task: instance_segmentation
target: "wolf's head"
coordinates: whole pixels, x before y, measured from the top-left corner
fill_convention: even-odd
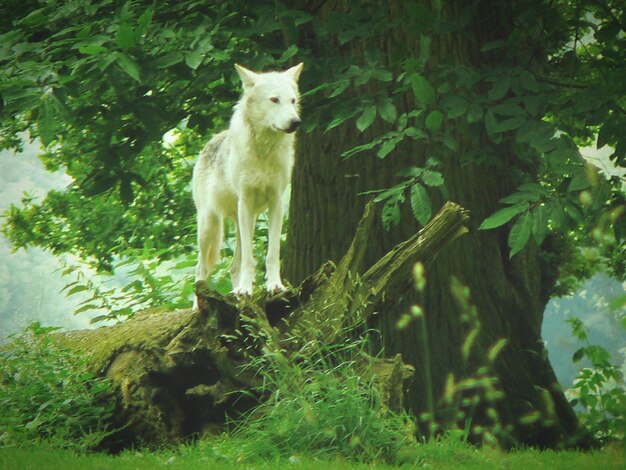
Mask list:
[[[245,114],[250,123],[256,127],[262,127],[281,132],[290,133],[294,132],[300,125],[298,79],[303,67],[303,62],[289,69],[282,72],[257,73],[235,64],[236,70],[242,81],[244,91],[242,102],[246,108]]]

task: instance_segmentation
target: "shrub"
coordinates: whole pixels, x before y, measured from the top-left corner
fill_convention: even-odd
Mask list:
[[[12,342],[3,346],[0,350],[0,445],[24,445],[30,443],[43,442],[56,447],[84,450],[95,448],[108,434],[102,424],[111,416],[112,410],[99,399],[110,389],[110,381],[96,377],[84,369],[87,357],[58,342],[51,333],[57,328],[44,328],[37,322],[25,329],[20,335],[14,336]]]
[[[586,358],[591,366],[581,368],[572,386],[567,392],[571,400],[571,404],[576,407],[580,421],[592,434],[602,442],[610,440],[626,440],[626,386],[623,375],[619,368],[611,363],[610,353],[604,348],[598,345],[590,344],[588,337],[588,330],[578,318],[572,317],[567,320],[572,328],[572,334],[586,345],[574,352],[573,361],[579,362]]]

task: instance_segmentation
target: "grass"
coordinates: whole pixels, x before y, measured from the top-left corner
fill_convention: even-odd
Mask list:
[[[204,469],[251,469],[260,470],[291,469],[316,470],[320,468],[342,469],[391,469],[402,468],[471,469],[505,469],[514,468],[563,470],[590,469],[625,469],[625,456],[623,448],[611,447],[592,452],[523,450],[506,453],[495,449],[478,450],[457,440],[445,439],[435,442],[407,447],[398,465],[357,463],[345,461],[339,457],[321,460],[310,456],[298,455],[285,459],[240,461],[236,456],[236,450],[242,443],[232,439],[215,439],[169,449],[146,452],[128,451],[116,456],[97,453],[76,453],[71,451],[36,446],[20,448],[0,448],[0,470],[74,470],[104,470],[179,469],[183,470]]]
[[[114,455],[87,451],[99,442],[83,442],[91,428],[78,419],[93,412],[92,393],[84,393],[83,384],[92,384],[92,377],[69,371],[66,362],[75,357],[70,352],[54,348],[46,331],[33,329],[34,339],[8,355],[0,385],[3,408],[0,412],[0,470],[80,469],[259,469],[391,469],[395,468],[478,469],[499,469],[518,468],[559,470],[626,468],[625,449],[616,445],[592,452],[521,450],[509,453],[485,446],[480,450],[463,442],[464,430],[449,431],[446,437],[425,443],[417,443],[413,421],[407,416],[389,411],[382,401],[366,360],[368,342],[362,338],[335,346],[313,347],[309,343],[288,359],[282,352],[266,350],[249,364],[264,381],[258,392],[267,398],[254,410],[233,423],[229,434],[156,450],[133,450]],[[78,386],[66,390],[71,378],[78,380]],[[55,388],[59,383],[67,385],[61,389]],[[33,428],[32,434],[23,434]]]

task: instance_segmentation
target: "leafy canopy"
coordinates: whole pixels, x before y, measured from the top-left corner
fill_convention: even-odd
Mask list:
[[[437,188],[448,195],[439,162],[458,158],[463,164],[503,166],[519,180],[518,190],[501,201],[502,207],[480,225],[484,231],[506,226],[511,257],[532,241],[540,246],[549,234],[565,235],[579,244],[601,245],[615,272],[624,276],[624,197],[616,180],[609,184],[579,157],[578,147],[594,143],[611,146],[613,164],[626,165],[626,60],[626,15],[619,1],[509,2],[514,21],[485,38],[467,28],[480,13],[481,3],[468,5],[455,17],[448,16],[441,2],[406,1],[401,18],[386,4],[348,3],[348,11],[324,12],[313,2],[185,2],[28,0],[3,2],[0,12],[0,145],[18,149],[26,131],[43,142],[42,160],[49,170],[63,169],[75,180],[65,192],[51,192],[43,202],[26,198],[8,211],[5,230],[15,246],[41,245],[57,253],[73,252],[103,268],[111,268],[113,256],[129,249],[141,249],[148,239],[164,258],[190,251],[193,241],[193,209],[187,188],[190,177],[189,157],[196,153],[208,134],[225,126],[238,86],[232,65],[238,61],[256,69],[280,68],[294,60],[305,60],[305,132],[317,128],[330,133],[339,126],[354,126],[364,134],[363,142],[343,154],[344,158],[386,158],[406,142],[427,147],[432,154],[427,164],[401,170],[396,185],[376,192],[383,206],[383,223],[389,227],[400,222],[400,205],[408,200],[415,218],[424,225],[432,216],[431,190]],[[430,61],[433,45],[449,34],[463,34],[482,67],[468,63]],[[415,42],[407,45],[404,54],[387,56],[379,41],[400,27],[412,32]],[[356,43],[372,46],[346,60],[345,51]],[[375,122],[383,122],[387,131],[372,137],[370,131]],[[460,150],[456,137],[460,131],[472,143]],[[176,129],[172,146],[164,142],[165,134]]]

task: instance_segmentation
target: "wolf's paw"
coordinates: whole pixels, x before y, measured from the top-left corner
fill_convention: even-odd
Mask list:
[[[266,285],[266,289],[269,294],[272,295],[280,293],[286,291],[286,289],[284,285],[283,285],[281,281],[277,281],[279,282],[267,283]]]
[[[252,295],[252,287],[247,288],[249,287],[238,286],[232,290],[232,294],[240,298],[250,298]]]

